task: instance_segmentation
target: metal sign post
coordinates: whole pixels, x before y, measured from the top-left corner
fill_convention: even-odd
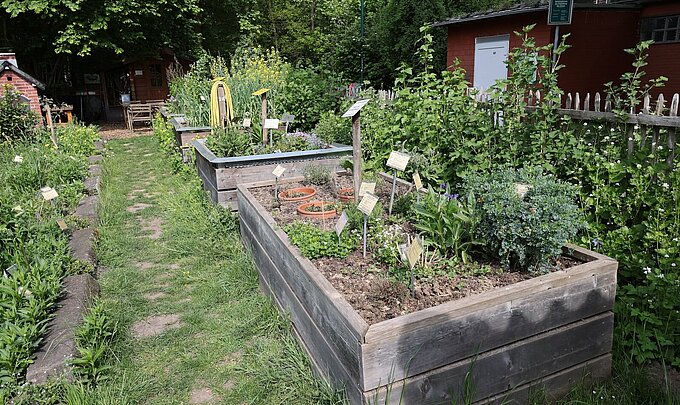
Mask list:
[[[572,20],[573,8],[573,0],[550,0],[548,10],[548,25],[556,25],[555,30],[553,47],[552,60],[553,66],[556,62],[556,52],[559,43],[560,25],[570,25]]]

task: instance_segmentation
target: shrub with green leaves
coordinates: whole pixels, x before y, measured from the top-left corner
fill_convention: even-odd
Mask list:
[[[105,371],[110,367],[105,364],[110,351],[110,346],[116,336],[117,326],[113,320],[106,305],[103,301],[99,301],[92,307],[84,317],[81,325],[76,331],[76,346],[79,353],[77,357],[72,361],[74,368],[74,373],[85,383],[95,383],[105,378]]]
[[[570,184],[557,180],[553,175],[544,175],[540,168],[527,168],[525,169],[506,169],[487,174],[472,175],[466,180],[464,189],[476,196],[479,213],[479,222],[476,233],[478,237],[484,240],[485,251],[493,257],[499,259],[504,267],[519,269],[540,273],[550,269],[550,259],[559,256],[565,243],[574,239],[579,231],[585,227],[583,215],[575,203],[577,188]]]
[[[339,239],[334,231],[325,231],[321,229],[316,225],[299,221],[285,226],[284,229],[293,244],[298,247],[304,256],[310,259],[314,259],[322,257],[333,257],[340,258],[347,257],[350,253],[356,249],[359,244],[360,237],[357,231],[345,230]]]
[[[20,100],[21,94],[10,85],[4,85],[0,97],[0,142],[11,142],[20,141],[28,139],[34,134],[39,118],[36,113],[30,110],[29,106]]]
[[[328,144],[335,143],[339,143],[347,145],[351,145],[352,143],[351,120],[342,117],[333,111],[326,111],[321,114],[315,127],[314,131],[318,137]]]
[[[327,167],[316,164],[309,164],[303,168],[304,183],[312,185],[321,186],[330,183],[331,179],[331,170]]]
[[[91,125],[87,126],[71,123],[65,125],[56,127],[55,132],[58,143],[58,148],[64,153],[68,155],[89,156],[95,154],[96,150],[94,142],[100,139],[97,131],[97,127]]]

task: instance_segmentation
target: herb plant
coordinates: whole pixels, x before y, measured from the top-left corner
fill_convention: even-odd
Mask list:
[[[298,247],[304,256],[310,259],[314,259],[322,257],[332,257],[341,258],[346,257],[358,247],[360,241],[360,237],[357,231],[346,230],[339,239],[334,231],[327,231],[321,230],[318,226],[304,222],[297,221],[284,227],[284,229],[293,244]]]

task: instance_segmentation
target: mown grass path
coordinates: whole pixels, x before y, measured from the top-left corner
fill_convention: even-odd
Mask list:
[[[100,265],[104,270],[100,278],[102,299],[114,315],[120,335],[113,347],[111,369],[106,371],[107,378],[92,393],[95,403],[189,404],[196,403],[249,404],[302,404],[339,402],[339,396],[313,376],[307,359],[289,330],[287,321],[278,315],[273,305],[259,293],[256,272],[240,241],[235,216],[210,205],[203,196],[195,177],[174,174],[156,139],[148,136],[108,142],[102,182],[100,217],[102,221],[98,251]]]

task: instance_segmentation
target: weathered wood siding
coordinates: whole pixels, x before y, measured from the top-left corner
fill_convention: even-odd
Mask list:
[[[542,385],[552,397],[564,393],[573,382],[588,374],[590,379],[599,379],[607,376],[611,367],[611,351],[617,263],[609,258],[571,245],[564,248],[566,254],[588,261],[581,265],[381,322],[369,326],[312,264],[293,247],[270,215],[252,196],[248,189],[269,183],[238,185],[241,227],[245,243],[253,252],[263,289],[274,298],[282,311],[289,312],[296,331],[320,373],[337,386],[345,386],[352,403],[434,404],[460,402],[465,391],[466,375],[470,375],[471,400],[483,403],[499,403],[508,399],[521,404],[532,386]]]

